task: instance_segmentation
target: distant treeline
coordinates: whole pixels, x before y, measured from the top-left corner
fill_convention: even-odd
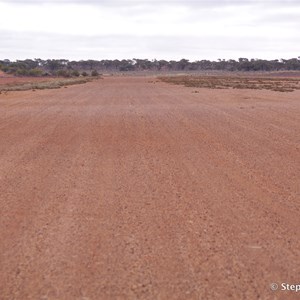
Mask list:
[[[143,59],[111,60],[89,60],[71,61],[64,59],[50,59],[46,60],[38,59],[31,59],[12,61],[5,59],[0,61],[0,69],[6,73],[18,76],[62,76],[66,77],[77,76],[87,76],[89,75],[96,76],[100,73],[107,72],[149,71],[171,71],[207,71],[211,70],[228,71],[281,71],[300,70],[300,55],[298,58],[269,60],[240,58],[237,60],[230,59],[228,60],[220,59],[216,61],[204,60],[191,62],[185,58],[178,61],[154,60]]]

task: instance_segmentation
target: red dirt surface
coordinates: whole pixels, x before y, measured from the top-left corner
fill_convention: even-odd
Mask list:
[[[299,299],[295,292],[271,291],[270,283],[300,284],[300,217],[299,185],[300,171],[300,92],[283,93],[253,90],[202,90],[193,94],[194,89],[157,82],[152,78],[111,78],[58,90],[15,92],[0,96],[0,299],[245,299]]]

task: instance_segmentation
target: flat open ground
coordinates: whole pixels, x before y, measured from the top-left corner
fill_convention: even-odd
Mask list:
[[[300,90],[284,93],[267,90],[198,89],[158,82],[155,78],[109,77],[104,79],[64,89],[17,92],[0,94],[0,299],[84,299],[299,299],[300,292],[271,292],[270,283],[300,283],[300,198]]]

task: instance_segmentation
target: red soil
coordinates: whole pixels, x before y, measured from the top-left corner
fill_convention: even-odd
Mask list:
[[[270,291],[269,285],[273,282],[299,283],[300,265],[300,217],[299,185],[300,171],[300,92],[283,93],[253,90],[201,90],[196,95],[192,89],[160,83],[148,78],[125,78],[119,77],[102,80],[58,90],[15,92],[0,95],[0,285],[0,299],[284,299],[296,299],[295,292]]]

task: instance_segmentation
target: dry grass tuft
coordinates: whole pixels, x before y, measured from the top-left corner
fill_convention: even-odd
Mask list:
[[[15,91],[22,91],[31,90],[33,91],[47,89],[57,89],[63,87],[67,88],[65,87],[72,85],[80,84],[84,84],[91,81],[97,79],[94,77],[88,77],[84,78],[62,78],[54,79],[52,78],[44,81],[36,82],[28,82],[8,84],[0,85],[0,93],[2,92]]]
[[[300,89],[300,83],[299,79],[291,78],[258,78],[226,76],[191,76],[185,75],[183,76],[171,76],[159,77],[160,80],[169,83],[179,85],[183,85],[189,87],[199,88],[220,89],[249,89],[270,90],[278,92],[292,92]]]

